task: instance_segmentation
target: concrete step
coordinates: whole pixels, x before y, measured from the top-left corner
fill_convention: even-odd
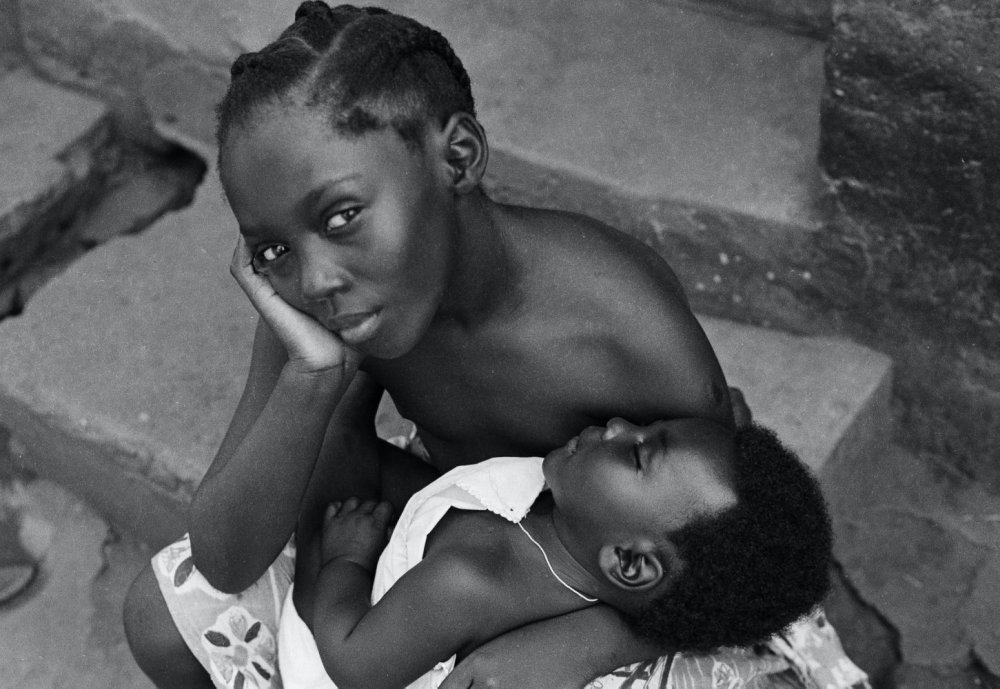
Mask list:
[[[816,159],[825,43],[697,10],[712,2],[604,0],[549,0],[515,3],[502,0],[456,3],[452,0],[385,0],[384,6],[413,16],[442,31],[469,68],[482,119],[493,143],[488,186],[498,198],[581,211],[602,219],[679,258],[676,268],[697,302],[717,313],[732,312],[734,303],[776,323],[796,292],[809,286],[804,246],[820,225],[816,199],[822,189]],[[210,142],[214,127],[213,107],[226,88],[229,64],[240,51],[258,49],[289,23],[298,0],[248,4],[239,0],[182,0],[166,10],[155,3],[93,0],[25,0],[18,15],[26,52],[36,63],[62,79],[76,80],[130,104],[142,103],[161,130],[190,142]],[[142,60],[120,60],[120,44],[141,47]],[[719,267],[719,253],[739,259]],[[818,0],[796,0],[796,6],[819,5]],[[738,5],[787,5],[746,0]]]
[[[10,429],[18,461],[80,493],[117,527],[159,545],[182,530],[182,511],[220,442],[243,384],[255,320],[254,312],[227,272],[236,229],[214,174],[210,172],[192,207],[166,217],[142,234],[117,238],[90,252],[39,290],[21,316],[0,322],[0,423]],[[882,355],[840,340],[800,338],[707,318],[703,321],[732,383],[741,386],[760,420],[773,427],[816,468],[847,455],[863,454],[882,433],[888,418],[889,361]]]

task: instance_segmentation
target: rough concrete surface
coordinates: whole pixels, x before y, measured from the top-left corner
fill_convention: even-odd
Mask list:
[[[903,666],[897,672],[898,686],[983,686],[972,681],[993,681],[981,669],[1000,677],[1000,629],[995,622],[1000,591],[1000,501],[980,487],[955,480],[930,458],[887,445],[883,450],[861,458],[853,456],[830,468],[824,477],[824,486],[835,518],[836,556],[855,591],[877,610],[896,633]],[[938,677],[943,684],[917,684],[917,676]]]
[[[128,585],[148,558],[147,550],[134,542],[116,539],[93,510],[58,486],[47,481],[13,479],[0,484],[0,509],[6,518],[16,522],[23,547],[39,562],[40,574],[23,595],[0,608],[0,687],[7,689],[144,689],[153,687],[132,660],[121,625],[121,608]]]

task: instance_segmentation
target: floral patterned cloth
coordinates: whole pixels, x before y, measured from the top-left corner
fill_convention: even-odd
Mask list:
[[[835,631],[822,612],[817,613],[792,625],[783,633],[756,647],[724,649],[710,655],[696,655],[680,653],[653,661],[634,664],[592,681],[585,689],[872,689],[867,677],[845,654]]]
[[[223,593],[211,586],[193,564],[189,537],[185,535],[182,539],[168,546],[154,556],[152,563],[161,591],[177,627],[193,654],[209,671],[215,685],[220,689],[282,689],[278,666],[276,637],[282,602],[293,580],[295,552],[294,546],[289,544],[264,576],[248,589],[238,594]]]

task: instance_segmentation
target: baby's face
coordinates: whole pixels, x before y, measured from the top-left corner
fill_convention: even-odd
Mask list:
[[[676,530],[698,516],[716,513],[735,504],[736,499],[728,479],[734,448],[731,432],[715,422],[699,419],[664,420],[641,428],[622,419],[612,419],[605,428],[591,427],[544,459],[543,470],[557,508],[580,533],[599,541],[645,534],[657,541],[667,533]]]
[[[426,330],[442,298],[452,256],[451,198],[428,154],[408,148],[392,129],[349,138],[337,135],[322,112],[295,106],[274,106],[260,113],[246,129],[234,129],[223,146],[220,175],[229,201],[252,255],[254,266],[287,302],[312,316],[364,354],[392,358],[410,350]]]

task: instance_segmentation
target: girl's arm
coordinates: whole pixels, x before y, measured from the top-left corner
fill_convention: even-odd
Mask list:
[[[596,605],[575,612],[526,625],[485,643],[463,659],[441,685],[440,689],[464,689],[486,687],[501,689],[580,689],[596,678],[635,662],[650,660],[664,655],[665,651],[635,634],[622,619],[618,612],[606,605]]]
[[[425,559],[401,577],[375,606],[370,605],[374,567],[386,539],[386,529],[391,511],[387,503],[361,502],[353,498],[341,505],[336,503],[327,511],[322,542],[324,564],[320,571],[313,621],[313,634],[326,671],[339,689],[400,689],[468,645],[490,625],[489,609],[496,597],[497,582],[463,558],[448,554]]]
[[[255,336],[254,348],[246,387],[229,428],[217,454],[193,498],[189,513],[189,529],[196,568],[216,587],[225,591],[241,591],[261,576],[287,542],[293,532],[309,482],[324,445],[350,441],[350,459],[358,467],[370,460],[370,467],[377,468],[372,401],[381,393],[356,374],[361,358],[315,320],[284,302],[265,279],[255,274],[250,266],[250,254],[241,238],[230,269],[261,316]]]

